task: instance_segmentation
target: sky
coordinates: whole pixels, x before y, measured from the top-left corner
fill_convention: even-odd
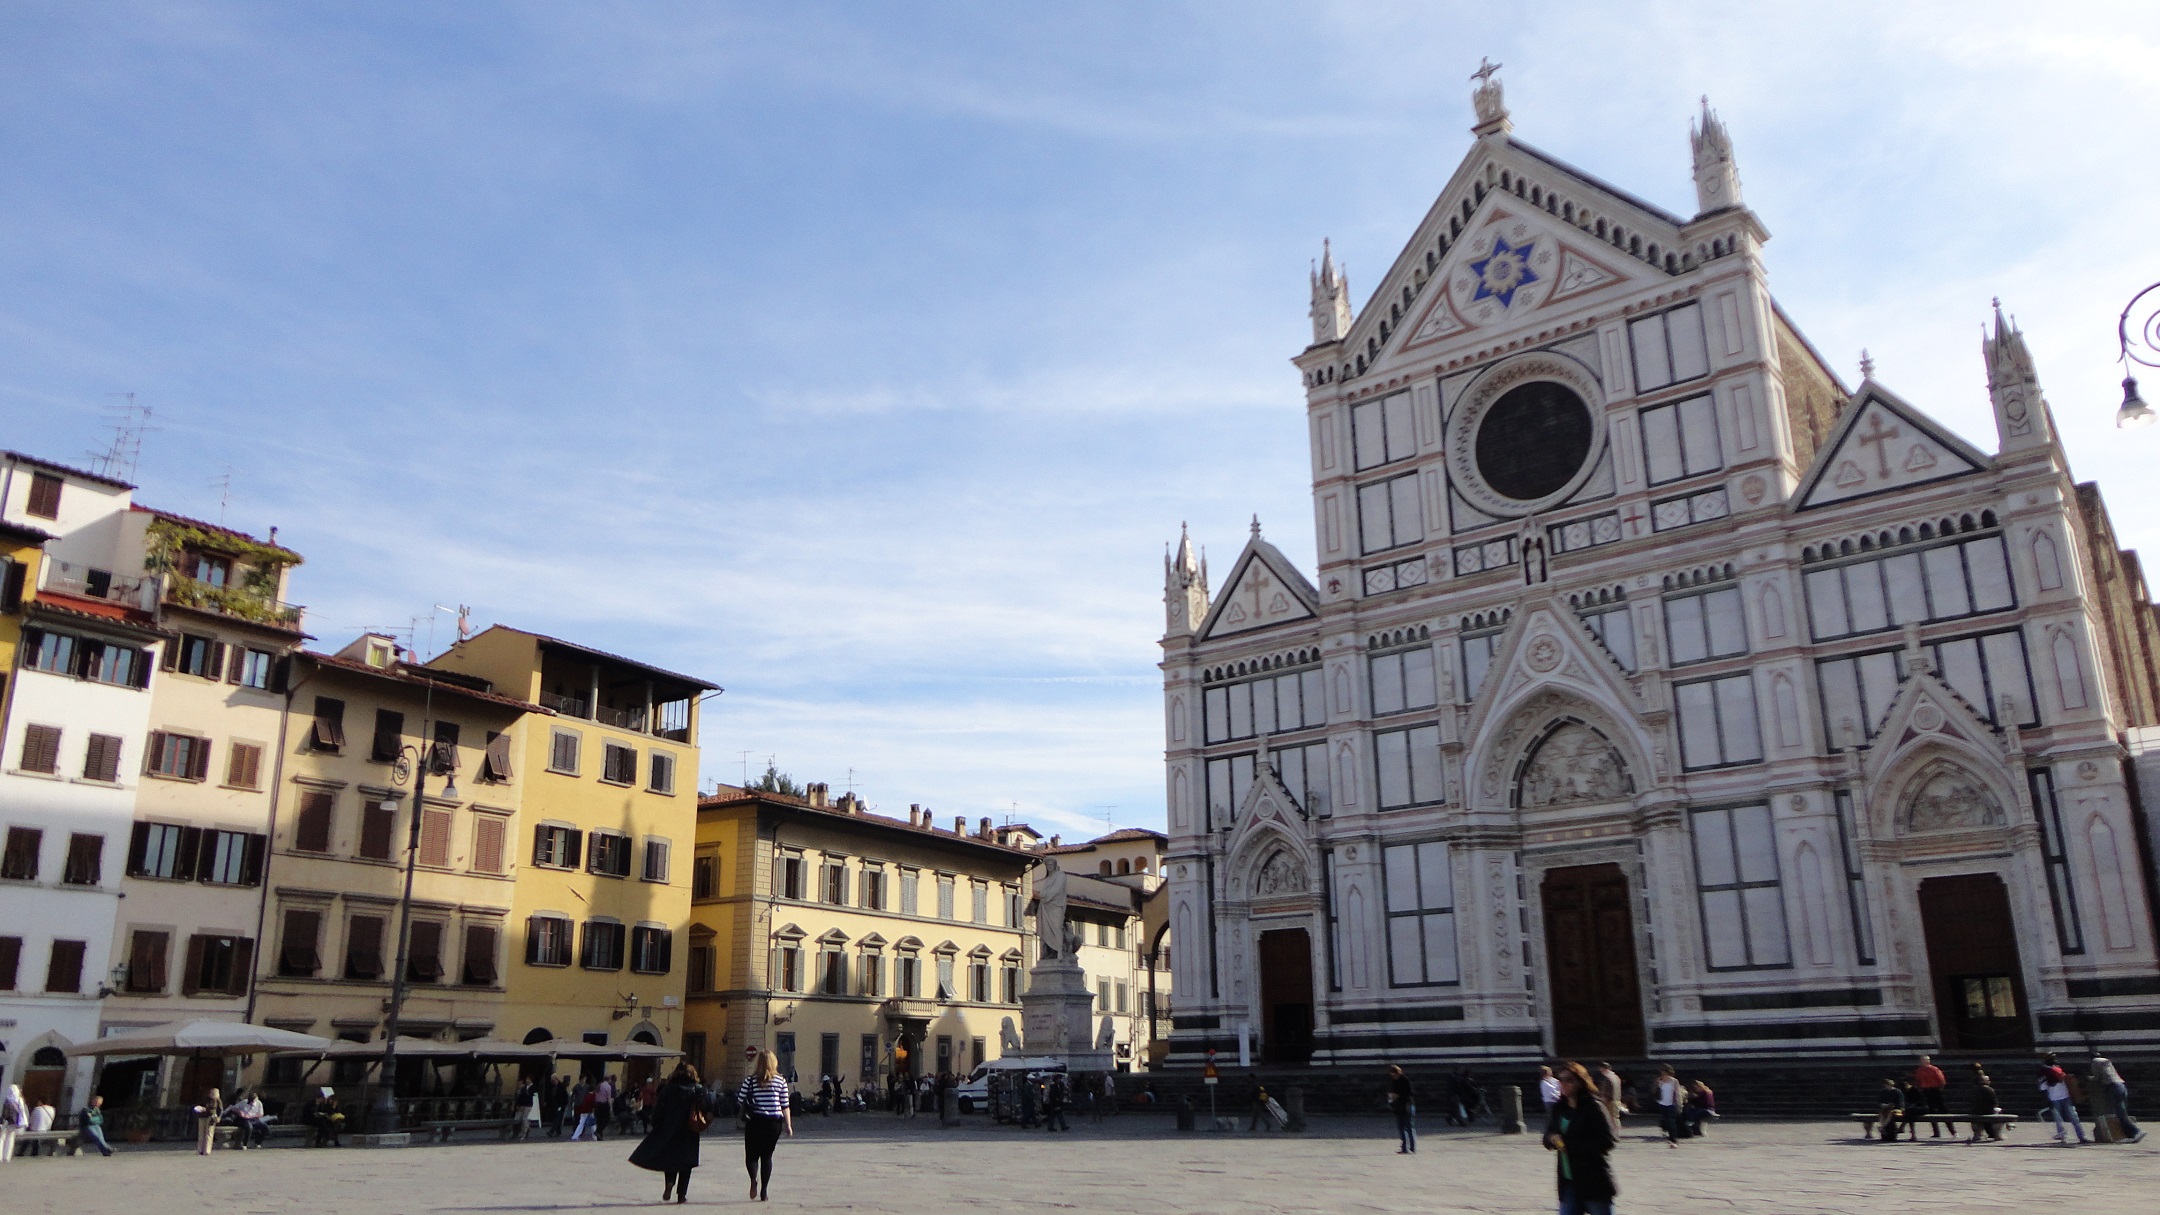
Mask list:
[[[727,689],[704,710],[703,778],[733,782],[766,766],[861,793],[875,809],[1025,820],[1068,837],[1162,821],[1162,551],[1187,522],[1221,581],[1257,513],[1270,540],[1312,570],[1312,522],[1297,353],[1309,338],[1307,269],[1329,237],[1361,303],[1469,147],[1471,70],[1499,62],[1517,137],[1676,212],[1693,212],[1686,127],[1705,93],[1732,130],[1745,198],[1773,234],[1765,255],[1780,303],[1850,382],[1864,346],[1886,385],[1992,451],[1979,333],[1997,295],[2024,327],[2078,477],[2101,482],[2125,542],[2160,552],[2159,429],[2118,433],[2117,313],[2160,272],[2151,222],[2160,30],[2147,3],[1222,3],[1218,4],[224,3],[16,0],[0,9],[0,445],[76,463],[103,449],[122,393],[154,411],[135,474],[141,502],[279,537],[308,556],[293,589],[324,649],[368,628],[409,629],[430,653],[455,635],[447,605],[707,678]]]

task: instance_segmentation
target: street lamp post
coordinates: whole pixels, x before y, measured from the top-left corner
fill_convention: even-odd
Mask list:
[[[408,744],[399,750],[399,765],[410,765],[414,781],[401,897],[392,990],[387,1009],[384,1047],[377,1073],[376,1093],[367,1113],[370,1132],[377,1135],[396,1133],[400,1122],[395,1095],[395,1071],[400,1020],[408,986],[409,936],[417,853],[422,823],[425,780],[440,744],[429,742],[425,748]],[[455,801],[457,793],[453,768],[447,776],[442,795]],[[423,714],[422,729],[432,728]],[[395,781],[403,785],[402,772]]]
[[[2118,322],[2119,360],[2124,364],[2126,375],[2122,383],[2124,398],[2116,416],[2116,423],[2119,428],[2143,427],[2154,423],[2156,412],[2139,397],[2136,378],[2129,374],[2129,364],[2133,362],[2160,370],[2160,283],[2154,283],[2136,294],[2122,312]]]

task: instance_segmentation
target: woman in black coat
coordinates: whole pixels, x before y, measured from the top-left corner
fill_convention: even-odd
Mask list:
[[[695,1069],[685,1063],[679,1064],[657,1093],[650,1130],[629,1157],[630,1163],[644,1169],[663,1172],[665,1183],[662,1201],[686,1202],[691,1171],[699,1165],[699,1142],[704,1126],[697,1116],[710,1120],[710,1099],[699,1084]]]
[[[1608,1118],[1590,1078],[1580,1064],[1569,1062],[1556,1068],[1563,1095],[1551,1111],[1545,1133],[1545,1146],[1557,1154],[1559,1215],[1612,1215],[1617,1188],[1606,1160],[1615,1143]]]

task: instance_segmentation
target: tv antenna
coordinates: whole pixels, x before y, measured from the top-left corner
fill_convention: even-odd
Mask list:
[[[103,411],[112,433],[105,450],[88,452],[93,473],[121,480],[132,480],[139,460],[143,435],[163,429],[151,424],[152,407],[138,403],[134,392],[109,394],[124,399],[124,404],[108,405]]]
[[[209,481],[209,487],[218,490],[220,506],[218,516],[218,522],[222,527],[225,523],[227,511],[229,507],[230,494],[233,472],[231,466],[227,465],[223,473]]]

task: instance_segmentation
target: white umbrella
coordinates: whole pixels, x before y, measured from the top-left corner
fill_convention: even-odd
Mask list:
[[[533,1049],[559,1058],[613,1060],[640,1058],[673,1058],[683,1054],[679,1049],[649,1044],[631,1042],[606,1044],[559,1038],[531,1045]]]
[[[317,1050],[331,1045],[331,1039],[242,1022],[198,1018],[109,1036],[66,1048],[64,1054],[75,1057],[153,1055],[226,1058],[292,1050]]]

